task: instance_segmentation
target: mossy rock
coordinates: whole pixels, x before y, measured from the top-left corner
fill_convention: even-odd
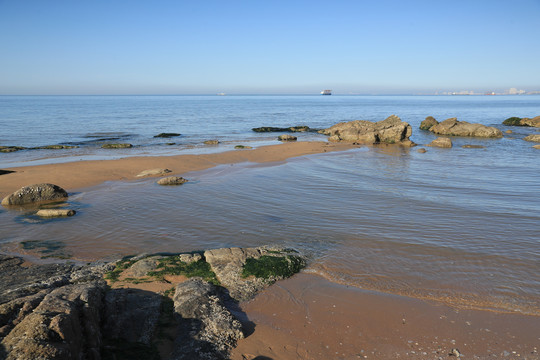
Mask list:
[[[522,118],[516,117],[511,117],[503,121],[502,125],[513,126],[524,126],[521,122]]]
[[[302,125],[298,125],[300,126],[294,126],[282,128],[278,127],[264,127],[252,128],[252,131],[261,133],[264,132],[306,132],[311,130],[308,126]]]
[[[53,150],[62,149],[72,149],[77,148],[80,146],[62,145],[49,145],[40,147],[36,148],[38,149],[49,149]]]
[[[103,143],[102,148],[107,149],[115,149],[128,148],[132,148],[133,146],[132,144],[126,143],[119,143],[117,144],[104,144]]]
[[[159,280],[163,279],[167,275],[182,275],[189,278],[194,277],[201,277],[206,281],[216,285],[220,285],[215,273],[211,269],[210,265],[203,259],[189,263],[184,262],[177,256],[171,256],[160,259],[155,271],[148,272],[148,276],[154,277]]]
[[[248,258],[243,268],[242,275],[245,278],[252,276],[265,279],[281,279],[290,277],[306,266],[306,262],[303,258],[293,255],[279,256],[264,255],[257,259],[253,258]]]
[[[15,152],[20,150],[24,150],[26,149],[25,147],[15,146],[0,146],[0,152],[4,153],[8,153]]]

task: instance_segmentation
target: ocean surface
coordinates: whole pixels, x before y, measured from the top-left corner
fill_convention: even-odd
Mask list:
[[[69,202],[79,213],[70,219],[42,220],[22,211],[0,209],[0,251],[36,257],[66,257],[79,262],[144,252],[180,252],[227,246],[252,246],[278,244],[298,249],[310,257],[308,270],[342,284],[447,303],[456,306],[540,315],[540,152],[522,138],[540,129],[502,126],[502,121],[511,116],[528,117],[540,116],[540,96],[329,96],[0,96],[0,146],[34,147],[57,144],[76,145],[80,148],[61,150],[23,150],[12,153],[0,153],[0,169],[17,166],[141,155],[169,155],[226,151],[238,144],[257,146],[277,143],[277,134],[251,132],[251,127],[304,125],[323,129],[338,122],[358,119],[378,121],[395,114],[413,126],[412,140],[422,146],[436,137],[417,128],[427,115],[440,121],[450,117],[514,131],[501,139],[453,138],[453,149],[428,148],[424,155],[414,148],[386,147],[361,147],[343,152],[305,156],[278,163],[225,165],[200,172],[181,174],[191,181],[180,187],[159,187],[152,178],[126,182],[109,182],[72,193]],[[108,150],[99,148],[104,142],[124,142],[134,144],[132,149]],[[326,139],[317,133],[300,133],[299,141]],[[165,139],[152,137],[163,132],[182,133],[180,137]],[[203,140],[220,139],[219,146],[204,146]],[[464,144],[484,145],[482,149],[461,149]]]

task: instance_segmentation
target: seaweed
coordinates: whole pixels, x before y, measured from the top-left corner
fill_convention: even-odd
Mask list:
[[[117,263],[115,269],[105,274],[105,279],[112,281],[110,282],[115,282],[119,280],[120,275],[124,270],[128,268],[136,262],[129,257],[121,260]]]
[[[245,278],[252,276],[265,279],[276,278],[287,278],[298,272],[306,266],[305,260],[299,256],[289,255],[282,257],[263,255],[259,259],[251,258],[247,259],[242,272],[242,276]]]
[[[524,126],[521,122],[522,118],[516,117],[511,117],[503,121],[503,125],[512,126]]]
[[[159,260],[156,270],[148,272],[148,275],[156,278],[159,280],[163,280],[165,275],[183,275],[189,278],[192,277],[200,277],[209,282],[219,286],[219,282],[215,274],[211,269],[210,265],[203,259],[194,262],[188,263],[181,261],[177,256],[171,256]]]

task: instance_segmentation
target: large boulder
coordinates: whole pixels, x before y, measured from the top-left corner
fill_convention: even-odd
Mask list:
[[[490,127],[480,124],[475,124],[457,120],[457,118],[449,118],[431,127],[429,131],[439,135],[456,136],[474,137],[495,138],[499,138],[503,137],[502,131],[494,127]]]
[[[426,130],[428,131],[434,126],[438,124],[438,121],[433,117],[431,116],[427,116],[424,121],[422,121],[419,128],[422,130]]]
[[[537,116],[533,118],[525,118],[513,117],[509,118],[504,121],[503,122],[504,125],[511,126],[521,126],[536,127],[540,127],[540,116]]]
[[[53,184],[44,183],[40,184],[37,184],[26,186],[7,196],[2,200],[1,204],[5,206],[16,205],[23,205],[27,204],[47,202],[65,200],[68,196],[67,192],[62,188]]]
[[[411,146],[416,145],[408,139],[412,134],[412,128],[408,123],[404,122],[396,115],[392,115],[385,120],[377,122],[362,120],[356,120],[348,122],[341,122],[320,132],[329,136],[329,141],[337,142],[342,141],[368,145],[381,143],[396,144]]]

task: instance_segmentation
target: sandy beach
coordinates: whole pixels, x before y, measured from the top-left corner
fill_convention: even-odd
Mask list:
[[[401,358],[428,359],[447,358],[455,348],[467,358],[484,359],[488,358],[537,359],[540,328],[537,316],[453,308],[439,303],[359,289],[334,283],[313,274],[301,273],[288,280],[277,283],[250,301],[241,304],[242,316],[249,335],[237,345],[231,359],[355,359],[360,358],[393,359]],[[0,183],[0,193],[2,197],[25,185],[46,182],[58,184],[70,191],[108,181],[131,181],[143,170],[155,168],[168,168],[175,174],[181,175],[187,172],[207,169],[217,165],[249,162],[253,163],[278,162],[304,155],[350,149],[350,145],[315,142],[297,142],[246,150],[239,150],[207,155],[184,155],[165,157],[141,157],[102,161],[86,161],[8,169],[16,172],[2,175]]]

